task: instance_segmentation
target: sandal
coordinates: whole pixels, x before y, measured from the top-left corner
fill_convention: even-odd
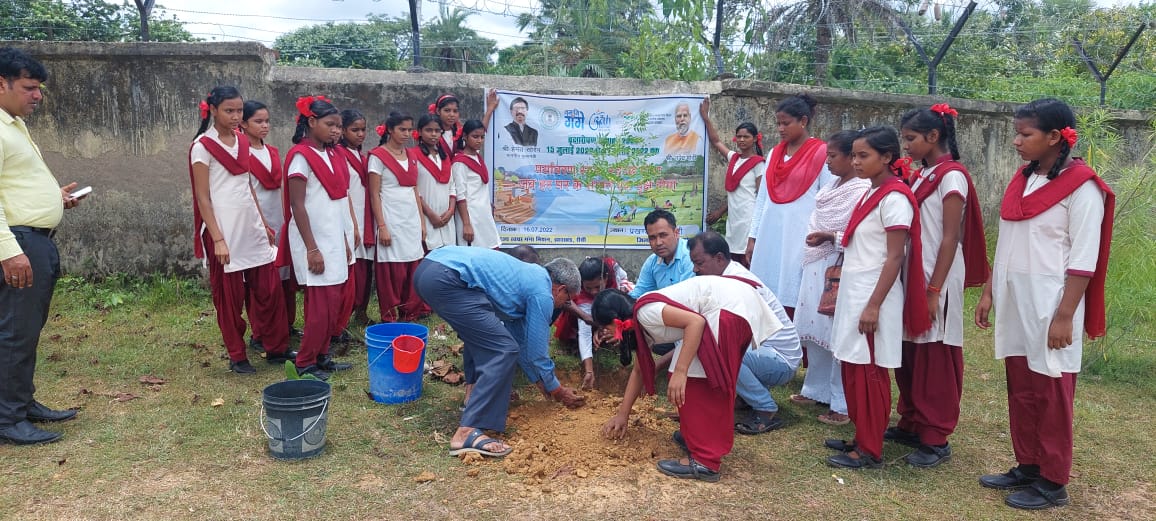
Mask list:
[[[468,453],[475,453],[490,457],[501,458],[511,453],[514,448],[507,446],[504,451],[497,452],[485,450],[483,447],[491,443],[504,443],[499,440],[485,436],[481,429],[474,429],[467,437],[462,447],[457,449],[452,449],[448,452],[452,456],[457,456]]]
[[[743,421],[735,424],[735,428],[736,432],[746,435],[755,435],[764,433],[779,429],[785,426],[785,421],[776,415],[768,417],[755,413]]]
[[[800,394],[792,394],[789,398],[791,402],[800,405],[816,405],[821,403],[818,401],[807,397]]]
[[[839,413],[832,411],[827,412],[829,413],[818,415],[817,420],[825,424],[837,426],[845,425],[850,422],[850,418],[848,415]]]
[[[881,459],[877,459],[869,455],[855,449],[849,452],[835,455],[828,458],[827,462],[830,466],[850,469],[854,470],[865,469],[876,469],[884,467]]]

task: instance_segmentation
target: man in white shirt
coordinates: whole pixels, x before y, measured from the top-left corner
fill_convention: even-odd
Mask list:
[[[744,356],[738,380],[737,392],[740,398],[753,409],[753,413],[743,419],[736,419],[736,431],[742,434],[760,434],[783,427],[786,423],[777,416],[778,407],[767,388],[785,384],[794,376],[802,357],[802,347],[796,328],[777,298],[755,275],[738,263],[731,261],[729,245],[721,234],[709,230],[699,234],[688,241],[690,256],[696,275],[713,275],[737,277],[755,282],[759,285],[757,291],[784,326],[755,349],[748,349]]]

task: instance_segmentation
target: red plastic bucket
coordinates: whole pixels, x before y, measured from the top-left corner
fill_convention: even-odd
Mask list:
[[[412,373],[417,370],[422,358],[422,354],[426,343],[421,339],[415,336],[407,335],[396,336],[391,345],[394,351],[393,362],[394,369],[398,372],[407,374]]]

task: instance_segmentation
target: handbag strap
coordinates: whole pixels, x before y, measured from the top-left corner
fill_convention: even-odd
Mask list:
[[[840,252],[836,261],[833,265],[834,266],[842,266],[844,261],[844,253]]]

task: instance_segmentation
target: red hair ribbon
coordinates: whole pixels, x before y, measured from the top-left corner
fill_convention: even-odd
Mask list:
[[[207,119],[210,113],[210,106],[206,100],[201,100],[199,104],[200,115],[202,120]]]
[[[737,136],[733,137],[732,138],[732,142],[737,142]]]
[[[462,136],[464,128],[459,126],[456,131],[454,135],[454,140],[457,141],[463,138],[462,137]]]
[[[633,330],[635,323],[633,319],[622,320],[618,319],[614,319],[612,323],[614,328],[613,335],[613,339],[617,342],[621,341],[624,333],[630,330]]]
[[[322,95],[317,95],[315,96],[304,96],[299,98],[296,102],[296,107],[301,115],[307,117],[316,117],[310,108],[311,104],[316,101],[323,101],[330,102],[329,99]]]
[[[756,143],[761,143],[763,140],[763,134],[760,132],[756,135],[755,140],[756,138]]]
[[[1070,127],[1066,127],[1060,131],[1061,135],[1067,142],[1070,148],[1074,147],[1078,139],[1078,135],[1076,130]]]
[[[420,134],[417,130],[413,130],[411,134],[413,139],[415,140],[419,140],[420,138]]]
[[[906,156],[893,161],[890,167],[891,171],[905,181],[910,182],[914,174],[914,171],[912,167],[913,160],[910,156]]]
[[[384,136],[386,132],[386,128],[385,125],[379,125],[375,127],[375,132],[380,136]]]
[[[958,117],[958,112],[946,103],[941,103],[930,106],[930,110],[938,114],[943,118],[949,115],[953,117]]]

